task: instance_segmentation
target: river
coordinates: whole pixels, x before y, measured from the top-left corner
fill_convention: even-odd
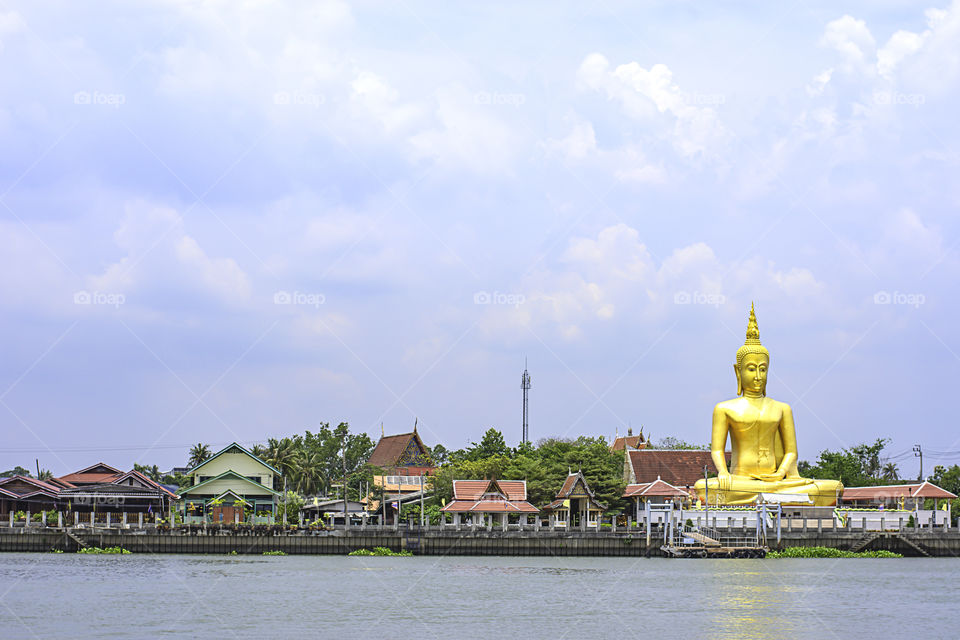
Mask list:
[[[476,637],[527,640],[534,638],[820,638],[955,637],[960,559],[686,560],[627,558],[245,556],[22,554],[0,554],[0,638],[111,638],[211,637],[434,638]]]

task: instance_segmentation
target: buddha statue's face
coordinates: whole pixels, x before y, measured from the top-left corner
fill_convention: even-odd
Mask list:
[[[750,397],[761,397],[765,396],[769,360],[768,356],[761,354],[746,354],[738,367],[735,365],[738,383],[738,393]]]

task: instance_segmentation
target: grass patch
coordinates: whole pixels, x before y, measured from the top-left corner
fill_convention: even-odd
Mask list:
[[[411,551],[406,550],[395,552],[388,548],[384,547],[376,547],[372,550],[368,549],[358,549],[349,553],[348,556],[399,556],[406,557],[414,555]]]
[[[133,552],[118,546],[104,548],[94,547],[81,548],[76,553],[85,554],[129,554]]]
[[[856,552],[846,551],[828,547],[789,547],[781,551],[772,551],[768,553],[766,557],[775,559],[780,558],[902,558],[902,555],[894,552],[883,550]]]

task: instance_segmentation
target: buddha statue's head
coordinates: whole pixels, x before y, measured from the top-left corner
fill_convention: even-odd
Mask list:
[[[753,303],[751,303],[751,307],[744,345],[739,348],[736,355],[735,371],[737,379],[737,396],[744,395],[752,397],[764,397],[766,391],[767,373],[769,365],[769,352],[761,343]]]

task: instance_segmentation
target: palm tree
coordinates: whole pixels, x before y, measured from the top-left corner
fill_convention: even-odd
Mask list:
[[[251,453],[255,456],[262,459],[266,457],[268,452],[266,447],[261,444],[255,444],[251,449]]]
[[[190,454],[187,466],[191,468],[195,467],[211,457],[210,448],[207,444],[199,443],[190,448],[189,454]]]
[[[322,475],[322,470],[323,458],[319,452],[300,449],[297,453],[296,459],[297,473],[297,481],[295,485],[298,492],[304,495],[317,494],[326,483]]]
[[[883,480],[894,482],[899,479],[899,470],[897,465],[892,462],[887,462],[882,466],[881,476]]]

